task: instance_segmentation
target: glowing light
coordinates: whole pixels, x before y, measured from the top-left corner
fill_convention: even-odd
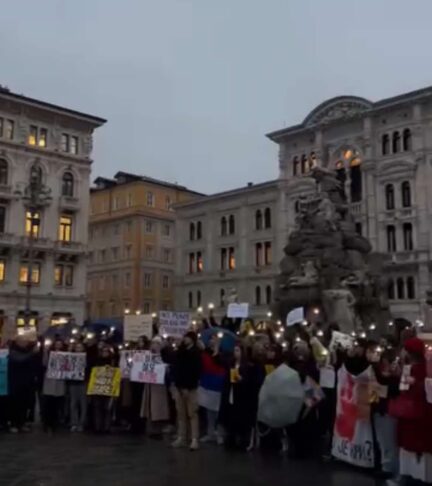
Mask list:
[[[126,308],[124,311],[124,312],[126,315],[130,314],[130,309]]]
[[[255,331],[254,330],[250,330],[248,334],[250,336],[254,336],[255,335]]]
[[[142,314],[141,313],[141,310],[137,309],[139,310],[136,310],[135,314],[138,315]]]
[[[298,335],[295,339],[295,340],[297,343],[301,342],[300,336],[299,338]]]
[[[102,333],[103,336],[106,336],[107,335],[107,331],[105,330],[103,330]]]
[[[276,334],[275,332],[275,337],[276,339],[280,339],[281,335],[281,333],[277,332]]]
[[[219,339],[223,338],[223,332],[219,332],[218,331],[217,336]]]
[[[157,313],[152,313],[152,318],[156,318],[157,317]]]
[[[129,343],[127,343],[129,342],[125,343],[125,348],[128,348],[129,347]]]
[[[277,323],[278,326],[282,326],[282,321],[280,320],[278,320]]]
[[[267,317],[271,318],[273,314],[271,313],[273,312],[269,311],[267,313]]]
[[[203,311],[203,307],[198,307],[197,310],[197,311],[200,315]]]
[[[322,330],[318,330],[317,332],[317,336],[320,337],[322,337],[324,334]]]
[[[119,345],[118,347],[120,351],[121,350],[123,349],[123,345]]]
[[[302,323],[303,326],[307,326],[308,325],[308,321],[307,320],[303,320]]]
[[[321,356],[327,356],[329,353],[327,349],[323,349],[321,354],[323,355]]]
[[[197,321],[196,320],[192,320],[192,324],[194,327],[197,323]]]
[[[165,333],[162,335],[163,339],[167,339],[168,338],[168,334]]]
[[[360,332],[360,337],[364,339],[365,337],[366,339],[367,334],[366,336],[366,332],[362,332],[361,334]]]
[[[388,326],[391,326],[389,327],[393,326],[393,321],[389,321],[388,324]]]
[[[110,327],[110,331],[112,334],[115,330],[115,327],[113,326]]]
[[[86,337],[87,339],[91,339],[94,338],[95,334],[94,336],[94,333],[87,333]]]
[[[76,340],[74,338],[70,338],[69,342],[72,344],[75,343]]]
[[[286,348],[287,346],[287,342],[283,342],[282,345],[283,348]]]
[[[317,315],[321,312],[320,311],[318,308],[314,308],[313,311],[314,314]]]
[[[213,303],[209,303],[208,305],[208,309],[210,310],[214,309],[214,304]]]
[[[356,337],[357,333],[356,335],[356,332],[352,331],[354,332],[351,332],[351,336],[354,337]]]
[[[77,328],[73,328],[75,329],[72,329],[72,335],[75,335],[79,333],[77,332],[79,332]]]
[[[371,325],[370,323],[369,330],[370,330],[372,331],[376,329],[376,326],[373,322]]]
[[[383,351],[383,350],[379,345],[376,349],[377,354],[378,353],[382,353]]]
[[[45,344],[43,345],[48,347],[52,345],[52,340],[50,339],[45,339],[44,343]]]

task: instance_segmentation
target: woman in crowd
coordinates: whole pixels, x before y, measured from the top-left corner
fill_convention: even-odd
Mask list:
[[[101,434],[108,433],[111,427],[113,403],[113,397],[108,396],[95,395],[91,397],[91,402],[93,413],[93,427],[95,432]],[[104,345],[99,348],[99,356],[95,364],[96,367],[109,366],[114,366],[114,358],[110,346],[104,343]]]
[[[84,380],[72,380],[68,382],[71,425],[71,432],[82,432],[86,424],[87,414],[87,388],[90,370],[88,365],[85,370],[85,376]],[[86,353],[85,345],[81,342],[77,342],[71,350],[76,353]]]

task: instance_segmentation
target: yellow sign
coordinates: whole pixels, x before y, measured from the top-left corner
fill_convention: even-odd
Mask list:
[[[87,395],[107,396],[112,397],[118,397],[120,394],[120,389],[121,375],[120,368],[117,368],[109,366],[105,366],[101,367],[92,367],[91,373],[87,391]]]

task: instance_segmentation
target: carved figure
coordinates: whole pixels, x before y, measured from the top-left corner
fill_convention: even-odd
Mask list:
[[[356,322],[354,308],[356,301],[351,291],[346,288],[342,288],[338,289],[323,290],[323,303],[327,318],[331,322],[336,322],[339,326],[342,332],[352,332],[355,328]]]

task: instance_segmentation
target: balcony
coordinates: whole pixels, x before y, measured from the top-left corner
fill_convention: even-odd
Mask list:
[[[38,237],[40,238],[33,238],[31,244],[34,249],[47,250],[52,248],[53,244],[52,240],[48,238]],[[23,236],[20,238],[21,246],[27,248],[30,246],[30,238],[27,236]]]
[[[8,185],[2,184],[0,184],[0,198],[5,199],[12,199],[13,195],[12,191],[12,187]]]
[[[361,201],[357,202],[353,202],[349,204],[349,207],[352,215],[355,216],[361,216],[363,213],[363,202]]]
[[[60,205],[61,209],[72,211],[78,211],[80,208],[80,202],[79,198],[68,196],[62,196],[60,199]]]
[[[14,235],[9,233],[0,233],[0,246],[5,246],[9,247],[14,245],[15,241]]]
[[[71,254],[78,254],[85,253],[86,251],[86,247],[87,246],[82,243],[73,241],[61,241],[59,240],[55,242],[55,250],[59,252]]]

